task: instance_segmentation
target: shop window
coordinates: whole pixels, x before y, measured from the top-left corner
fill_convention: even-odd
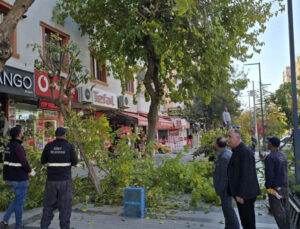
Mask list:
[[[95,81],[99,81],[100,83],[104,83],[104,85],[108,86],[107,83],[106,66],[105,64],[101,65],[100,66],[100,61],[96,59],[97,58],[91,56],[91,74],[93,78]]]
[[[8,113],[9,113],[9,123],[10,127],[16,126],[17,125],[21,125],[24,132],[24,137],[26,140],[29,139],[35,139],[37,132],[37,123],[38,117],[37,106],[35,105],[20,103],[12,103],[10,102]]]
[[[0,1],[0,25],[3,22],[4,18],[4,17],[9,11],[12,7],[13,6],[1,0]],[[10,39],[13,51],[12,56],[13,57],[18,59],[20,57],[18,53],[17,52],[17,30],[15,29]]]
[[[134,93],[134,81],[132,80],[133,81],[126,82],[125,89],[126,92],[130,94]]]
[[[46,42],[50,42],[52,38],[52,34],[53,36],[54,34],[60,38],[60,40],[56,42],[57,45],[62,46],[68,43],[70,36],[67,34],[53,27],[48,25],[43,22],[40,22],[41,27],[42,25],[43,44],[43,53],[44,59],[49,50],[50,49],[46,49],[45,46]],[[65,61],[67,61],[67,56]]]

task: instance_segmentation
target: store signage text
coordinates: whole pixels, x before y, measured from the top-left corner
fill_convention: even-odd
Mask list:
[[[181,107],[171,107],[173,108],[168,108],[168,115],[171,116],[181,116],[183,115],[183,111]]]
[[[50,86],[50,80],[47,74],[41,71],[35,71],[36,87],[36,95],[43,97],[51,98],[52,96]],[[77,91],[74,87],[71,92],[73,102],[77,102]],[[59,89],[58,85],[56,85],[55,92],[54,90],[55,96],[55,98],[58,98],[59,94]],[[56,75],[54,78],[54,82],[57,84],[59,78]],[[64,94],[63,99],[66,100],[68,99],[66,95],[65,96]]]
[[[34,97],[34,82],[33,73],[14,68],[6,66],[5,66],[3,71],[1,72],[0,77],[0,92],[4,92],[9,94],[13,94],[17,95]]]
[[[93,89],[93,103],[96,105],[108,107],[117,108],[116,97],[117,99],[116,95],[98,90],[97,89]]]

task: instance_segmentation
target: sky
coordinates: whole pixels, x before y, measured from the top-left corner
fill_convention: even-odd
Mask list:
[[[267,28],[264,34],[260,35],[260,41],[266,42],[262,48],[260,53],[253,56],[253,58],[248,60],[247,63],[255,63],[260,62],[261,66],[261,72],[262,84],[271,84],[266,87],[267,90],[271,92],[275,92],[283,82],[282,74],[286,66],[290,66],[289,37],[287,8],[286,6],[285,12],[281,13],[276,17],[271,18],[267,24]],[[248,78],[250,81],[247,88],[243,92],[241,98],[242,108],[247,110],[249,106],[248,91],[252,89],[252,80],[255,84],[255,89],[259,89],[259,75],[258,64],[253,66],[244,66],[244,71],[248,73]],[[300,56],[300,0],[293,0],[294,33],[295,47],[295,56]],[[242,62],[238,67],[243,68]]]

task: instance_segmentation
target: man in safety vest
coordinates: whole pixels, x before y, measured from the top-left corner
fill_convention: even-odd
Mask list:
[[[22,145],[23,132],[21,126],[17,126],[12,128],[10,132],[11,140],[9,144],[5,147],[4,154],[4,158],[3,179],[9,182],[13,189],[15,195],[15,199],[11,202],[3,218],[3,220],[0,224],[0,229],[8,228],[8,222],[12,213],[15,213],[16,223],[15,228],[19,229],[23,228],[22,223],[22,219],[23,207],[25,203],[28,186],[28,174],[33,176],[35,172],[31,168],[27,160],[25,151]]]
[[[74,146],[66,140],[66,129],[62,127],[58,127],[55,132],[56,138],[53,142],[47,144],[45,147],[41,157],[41,164],[47,164],[47,179],[44,196],[43,207],[43,213],[41,221],[41,229],[48,229],[54,216],[53,211],[58,208],[59,212],[60,228],[63,229],[70,229],[70,221],[72,206],[72,187],[71,166],[75,166],[78,162],[77,155],[75,151]]]

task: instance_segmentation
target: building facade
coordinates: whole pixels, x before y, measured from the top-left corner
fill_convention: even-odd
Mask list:
[[[72,101],[76,109],[84,109],[88,104],[95,108],[98,115],[106,114],[114,130],[124,126],[131,126],[137,133],[146,132],[148,124],[146,117],[149,110],[150,102],[145,101],[144,92],[137,95],[137,104],[133,104],[133,98],[137,85],[137,80],[143,77],[141,73],[134,75],[135,80],[126,84],[126,90],[124,96],[122,93],[121,82],[113,77],[113,72],[108,72],[106,68],[107,63],[100,67],[97,60],[92,55],[89,48],[88,38],[82,36],[77,26],[71,19],[67,19],[64,26],[57,24],[52,19],[52,9],[55,7],[56,1],[43,0],[35,1],[18,24],[13,36],[12,35],[13,55],[8,61],[0,77],[0,114],[8,120],[5,128],[17,125],[22,125],[25,131],[25,136],[30,140],[29,144],[35,144],[37,141],[40,148],[52,138],[54,129],[59,126],[63,125],[63,119],[57,107],[49,101],[50,95],[49,80],[47,74],[36,70],[34,66],[34,61],[39,58],[38,53],[33,51],[27,44],[37,44],[45,48],[45,42],[49,41],[50,37],[52,33],[58,34],[62,39],[62,44],[66,43],[71,40],[77,44],[81,51],[79,57],[85,67],[93,78],[87,85],[78,85],[76,90],[72,92],[73,97]],[[173,121],[160,117],[158,124],[158,130],[167,130],[173,128]],[[9,10],[14,2],[14,0],[8,0],[4,1],[0,0],[0,11],[3,17]]]
[[[283,83],[291,82],[291,68],[290,67],[286,67],[285,71],[283,73]]]

